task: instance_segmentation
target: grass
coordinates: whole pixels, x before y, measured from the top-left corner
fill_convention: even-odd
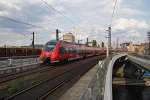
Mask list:
[[[16,93],[22,90],[24,85],[24,82],[22,80],[18,80],[14,82],[8,86],[8,91],[11,95],[12,94]]]

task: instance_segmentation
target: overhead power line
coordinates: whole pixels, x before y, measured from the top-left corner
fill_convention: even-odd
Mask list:
[[[112,24],[114,16],[115,10],[116,10],[117,0],[115,0],[115,1],[112,13],[111,18],[110,26],[111,28]]]
[[[43,0],[40,1],[45,2],[43,3],[47,5],[49,9],[52,9],[61,15],[73,24],[75,24],[75,22],[67,16],[60,11],[56,9],[50,4],[47,2]]]
[[[8,17],[4,16],[0,16],[0,18],[10,21],[20,24],[21,24],[32,27],[40,28],[45,30],[49,30],[41,26],[36,25],[22,21],[18,20]]]
[[[21,21],[8,17],[4,16],[0,16],[0,18],[11,21],[17,23],[27,25],[33,27],[39,27],[39,26],[31,24],[32,23],[29,23]]]

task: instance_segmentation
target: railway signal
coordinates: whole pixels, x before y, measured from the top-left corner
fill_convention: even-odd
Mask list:
[[[148,42],[148,48],[147,46],[148,50],[148,54],[150,55],[150,32],[147,32]]]
[[[89,40],[87,36],[86,43],[87,47],[88,46]]]

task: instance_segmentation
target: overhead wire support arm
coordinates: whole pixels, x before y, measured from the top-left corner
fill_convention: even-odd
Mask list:
[[[110,23],[110,27],[112,27],[112,24],[115,11],[117,3],[117,0],[115,0],[115,2],[112,13]]]
[[[111,43],[112,33],[111,32],[113,20],[116,7],[117,3],[117,0],[115,0],[115,2],[112,13],[110,23],[110,27],[109,25],[107,32],[108,30],[108,38],[107,36],[108,40],[107,52],[107,56],[108,58],[110,54],[111,55],[112,51],[111,53],[111,47],[112,49]]]

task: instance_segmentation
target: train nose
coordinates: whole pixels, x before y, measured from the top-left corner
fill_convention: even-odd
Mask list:
[[[40,59],[43,60],[44,60],[51,57],[51,53],[49,52],[42,52],[40,56]]]
[[[48,57],[50,57],[51,56],[51,52],[45,52],[45,56]]]

